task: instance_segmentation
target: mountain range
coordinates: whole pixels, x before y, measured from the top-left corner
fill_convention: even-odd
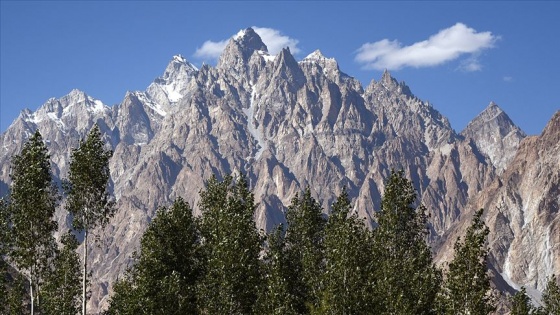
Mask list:
[[[335,59],[326,57],[318,50],[298,62],[287,48],[272,56],[257,33],[249,27],[230,40],[215,67],[204,65],[198,69],[181,56],[174,56],[163,73],[143,91],[127,92],[121,103],[109,106],[82,91],[74,90],[60,99],[51,98],[36,111],[24,110],[0,137],[0,197],[8,192],[11,157],[18,153],[26,139],[38,128],[46,141],[51,155],[55,179],[60,180],[67,175],[71,151],[96,122],[114,153],[111,163],[111,188],[117,203],[118,212],[105,229],[96,231],[102,241],[89,252],[93,268],[91,310],[105,307],[112,283],[128,266],[142,234],[159,206],[168,205],[178,196],[185,198],[198,214],[198,193],[212,174],[245,173],[259,205],[254,217],[258,227],[266,231],[285,221],[284,213],[294,195],[307,187],[326,210],[345,186],[357,213],[374,228],[374,212],[378,210],[386,179],[392,169],[403,169],[414,185],[430,216],[430,240],[437,262],[443,264],[452,258],[454,242],[466,229],[475,210],[485,208],[485,219],[490,229],[489,244],[493,282],[501,290],[513,290],[525,285],[537,300],[548,276],[560,273],[560,113],[556,112],[540,135],[527,136],[498,105],[492,102],[459,133],[454,130],[447,119],[429,103],[418,98],[404,82],[399,82],[386,70],[379,81],[373,80],[365,87],[357,80],[341,71]],[[56,213],[59,226],[68,226],[68,215],[61,209]]]

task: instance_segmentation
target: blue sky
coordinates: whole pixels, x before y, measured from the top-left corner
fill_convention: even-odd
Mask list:
[[[0,1],[0,27],[0,131],[4,131],[24,107],[35,110],[51,97],[60,97],[77,88],[109,105],[120,103],[127,90],[143,90],[162,73],[174,54],[181,54],[198,67],[204,62],[215,65],[215,57],[224,41],[246,27],[258,26],[269,48],[290,45],[298,61],[317,49],[337,60],[342,71],[357,78],[366,86],[373,79],[378,80],[386,67],[397,80],[407,82],[414,94],[430,103],[451,121],[458,132],[493,100],[528,134],[538,134],[555,111],[560,110],[560,57],[560,2],[547,1],[451,2],[436,1],[408,2],[337,2],[301,1],[279,2],[237,1],[173,2],[25,1]]]

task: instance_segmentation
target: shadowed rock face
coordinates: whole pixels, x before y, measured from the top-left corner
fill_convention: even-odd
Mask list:
[[[558,151],[547,139],[548,147],[540,139],[558,137],[558,129],[520,141],[526,135],[493,103],[460,134],[455,133],[447,119],[429,104],[414,96],[409,87],[385,72],[380,81],[373,81],[364,89],[359,82],[341,71],[335,60],[316,51],[298,63],[287,48],[275,56],[268,55],[266,46],[253,30],[247,29],[230,40],[215,68],[206,65],[197,69],[180,56],[173,57],[161,78],[157,78],[145,91],[128,92],[121,103],[109,108],[77,89],[59,100],[51,99],[35,112],[24,111],[0,138],[0,181],[9,183],[10,157],[20,151],[22,143],[38,127],[48,143],[57,179],[66,177],[70,151],[97,121],[115,153],[111,161],[112,187],[119,211],[106,229],[97,231],[103,241],[89,253],[93,269],[91,309],[97,310],[105,306],[114,280],[126,268],[145,228],[159,206],[170,204],[175,197],[181,196],[191,203],[198,215],[198,193],[212,173],[242,172],[247,174],[259,206],[254,218],[260,228],[268,229],[284,221],[284,212],[294,194],[308,186],[327,211],[342,187],[347,187],[356,211],[373,226],[373,213],[378,209],[385,179],[392,168],[401,169],[412,179],[431,216],[431,240],[441,262],[451,257],[450,242],[454,240],[477,206],[487,206],[491,228],[498,232],[491,241],[495,267],[517,284],[542,283],[550,271],[558,274],[558,200],[553,191],[558,190]],[[526,255],[537,257],[529,266],[534,272],[529,276],[521,275],[520,262]],[[58,214],[60,226],[66,226],[66,213],[61,209]],[[495,210],[501,193],[507,205]],[[525,160],[535,161],[530,168],[522,165]],[[542,235],[550,235],[546,242]]]

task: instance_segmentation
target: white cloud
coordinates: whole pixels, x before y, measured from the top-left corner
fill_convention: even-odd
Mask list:
[[[297,47],[299,40],[291,38],[283,34],[278,30],[270,28],[263,28],[254,26],[252,27],[255,31],[261,38],[263,42],[267,45],[268,50],[271,55],[275,55],[279,53],[284,47],[289,47],[291,54],[298,54],[301,50]]]
[[[282,48],[289,47],[292,54],[298,54],[300,50],[297,45],[298,45],[299,41],[283,34],[278,30],[270,28],[266,28],[253,26],[254,31],[259,35],[267,47],[270,54],[274,55],[280,52]],[[194,54],[195,57],[201,59],[216,59],[220,56],[230,39],[240,34],[237,34],[230,37],[230,38],[219,41],[213,41],[209,40],[205,41],[201,47],[197,48]]]
[[[216,42],[209,40],[205,41],[202,46],[195,51],[194,56],[201,59],[217,59],[220,55],[228,43],[229,39]]]
[[[503,81],[508,82],[509,82],[513,81],[513,77],[509,76],[504,76],[503,79]]]
[[[372,43],[365,43],[357,50],[356,61],[363,64],[363,69],[374,69],[381,70],[385,69],[396,70],[406,67],[427,67],[436,66],[456,59],[465,54],[471,55],[471,58],[467,59],[461,68],[466,71],[477,71],[481,70],[481,66],[476,56],[483,50],[494,47],[494,43],[500,38],[489,32],[478,32],[462,23],[458,23],[450,27],[442,30],[436,34],[431,36],[426,40],[420,41],[408,46],[404,46],[396,40],[392,41],[385,39]]]
[[[457,68],[462,71],[469,72],[481,71],[482,70],[482,66],[479,61],[477,55],[473,55],[473,56],[461,61],[460,66]]]

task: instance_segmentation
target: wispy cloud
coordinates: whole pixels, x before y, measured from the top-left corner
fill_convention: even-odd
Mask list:
[[[216,42],[209,40],[205,41],[201,47],[197,48],[194,54],[195,58],[206,59],[217,59],[223,51],[229,40],[229,39]]]
[[[270,28],[263,28],[254,26],[252,27],[255,31],[261,38],[263,42],[267,45],[268,50],[271,55],[275,55],[279,53],[284,47],[289,47],[291,54],[297,54],[301,51],[298,47],[299,40],[295,39],[283,34],[278,30]]]
[[[486,49],[492,48],[499,37],[489,32],[479,32],[462,23],[457,23],[451,27],[441,30],[436,34],[431,36],[426,40],[420,41],[408,46],[404,46],[396,40],[392,41],[385,39],[372,43],[365,43],[357,50],[355,60],[363,65],[363,69],[374,69],[381,70],[385,69],[396,70],[406,67],[430,67],[439,65],[456,59],[463,55],[471,55],[462,64],[461,69],[465,71],[479,71],[482,67],[478,59],[480,52]]]
[[[259,35],[267,47],[270,54],[274,55],[280,52],[284,47],[289,47],[292,54],[297,54],[301,51],[298,46],[299,41],[286,35],[282,34],[282,32],[278,30],[270,28],[252,26],[253,30]],[[195,57],[201,59],[209,59],[214,60],[219,57],[231,38],[237,36],[233,34],[230,38],[219,41],[214,41],[208,40],[203,43],[201,47],[197,48],[194,54]]]
[[[509,82],[513,81],[513,77],[509,76],[504,76],[503,79],[503,81],[508,82]]]

